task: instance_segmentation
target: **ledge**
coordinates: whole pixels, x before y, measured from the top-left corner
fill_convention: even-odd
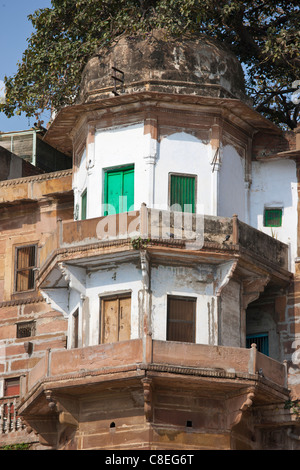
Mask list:
[[[176,376],[185,382],[185,386],[192,386],[195,380],[197,387],[203,385],[203,379],[210,383],[212,388],[219,387],[220,392],[223,386],[238,391],[241,387],[259,383],[268,392],[262,395],[264,400],[272,400],[288,396],[286,366],[262,354],[258,353],[255,346],[249,349],[220,346],[152,340],[148,337],[147,346],[142,339],[136,339],[115,343],[105,344],[76,349],[57,351],[48,350],[46,354],[21,381],[21,387],[19,411],[27,415],[29,410],[49,390],[58,394],[66,392],[70,395],[93,393],[96,389],[110,387],[113,382],[122,386],[129,380],[138,381],[147,375],[155,377],[159,380],[177,380]]]
[[[291,274],[288,270],[288,246],[260,231],[238,220],[236,216],[230,218],[201,215],[151,209],[142,204],[141,210],[125,213],[78,221],[59,221],[56,231],[51,234],[41,248],[39,253],[40,267],[39,265],[38,285],[43,286],[50,271],[61,261],[66,261],[66,257],[88,263],[89,258],[103,255],[105,251],[134,251],[145,249],[154,254],[160,250],[160,257],[163,250],[171,250],[185,256],[195,260],[213,252],[215,257],[219,257],[221,263],[224,258],[242,257],[249,263],[261,267],[272,276],[286,282],[290,282]],[[188,229],[184,226],[186,222]]]
[[[44,174],[14,179],[0,182],[0,205],[14,205],[22,203],[36,202],[47,197],[65,196],[67,194],[72,195],[72,170],[63,170],[60,171]]]

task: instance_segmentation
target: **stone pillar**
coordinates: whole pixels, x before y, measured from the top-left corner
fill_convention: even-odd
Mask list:
[[[144,161],[145,159],[147,177],[146,177],[145,181],[148,181],[148,189],[145,193],[145,202],[148,207],[153,208],[155,201],[154,191],[155,177],[155,166],[157,157],[158,135],[158,127],[156,118],[147,117],[145,120],[144,129],[144,134],[148,137],[146,146],[144,153]]]
[[[93,126],[89,126],[88,133],[86,141],[86,166],[88,170],[94,166],[95,162],[95,127]]]
[[[211,131],[211,145],[212,155],[211,162],[212,168],[211,191],[211,214],[218,217],[219,195],[219,174],[221,167],[222,146],[221,139],[222,130],[220,124],[213,124]]]

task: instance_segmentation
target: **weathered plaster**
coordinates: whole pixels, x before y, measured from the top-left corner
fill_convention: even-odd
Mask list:
[[[294,260],[297,255],[297,229],[298,225],[297,206],[298,197],[297,190],[297,184],[296,163],[291,160],[271,160],[273,161],[255,162],[252,163],[252,183],[250,191],[250,198],[251,204],[250,225],[279,240],[290,246],[290,264],[289,269],[294,272],[295,268]],[[273,228],[264,227],[264,209],[267,208],[283,208],[282,226]]]

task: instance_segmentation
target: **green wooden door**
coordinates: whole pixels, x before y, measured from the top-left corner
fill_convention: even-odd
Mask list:
[[[133,209],[134,199],[134,168],[132,167],[106,172],[105,177],[104,199],[105,207],[105,211],[104,215],[110,215],[110,214],[126,212]]]
[[[170,186],[170,208],[174,205],[179,205],[182,212],[195,212],[195,176],[175,175],[171,175]]]
[[[123,203],[122,212],[126,212],[130,210],[133,210],[134,200],[134,170],[133,168],[131,169],[123,172]]]

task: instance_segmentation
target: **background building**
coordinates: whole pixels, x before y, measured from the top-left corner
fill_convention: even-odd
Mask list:
[[[35,448],[78,449],[294,449],[300,447],[297,409],[300,387],[297,350],[299,341],[297,301],[298,281],[298,182],[299,133],[284,132],[253,110],[244,92],[242,70],[237,60],[220,45],[208,38],[166,39],[162,31],[145,38],[123,38],[113,47],[90,59],[83,74],[79,102],[60,111],[42,141],[74,160],[72,169],[0,182],[1,225],[2,301],[0,305],[0,360],[2,387],[1,442],[34,442]],[[18,423],[16,413],[26,427],[16,431],[10,423]]]

